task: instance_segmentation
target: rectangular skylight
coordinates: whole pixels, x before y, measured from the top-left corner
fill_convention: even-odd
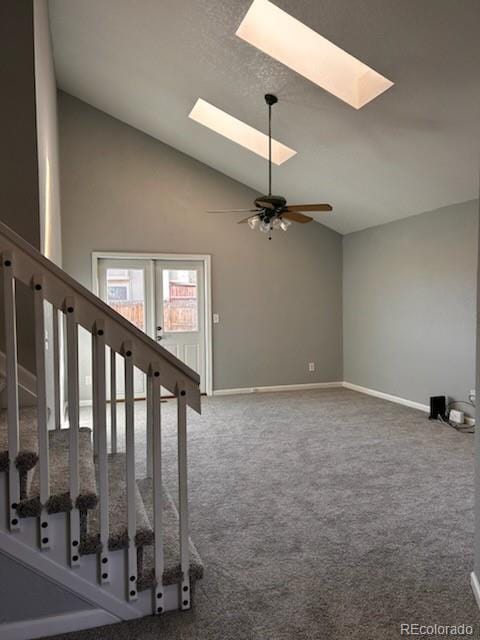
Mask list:
[[[189,115],[190,118],[257,154],[268,160],[268,136],[211,104],[199,97]],[[272,162],[279,165],[294,156],[297,152],[272,138]]]
[[[357,109],[363,106],[392,86],[392,82],[278,7],[268,0],[254,0],[238,29],[236,35]]]

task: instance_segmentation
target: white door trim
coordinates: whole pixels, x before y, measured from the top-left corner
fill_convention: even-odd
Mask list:
[[[121,252],[99,251],[92,251],[92,291],[95,295],[99,296],[99,273],[98,264],[100,259],[116,259],[141,260],[150,261],[155,260],[178,261],[195,261],[203,263],[204,271],[204,288],[205,341],[205,391],[208,396],[213,395],[213,356],[212,333],[212,306],[211,283],[211,255],[205,254],[186,254]]]

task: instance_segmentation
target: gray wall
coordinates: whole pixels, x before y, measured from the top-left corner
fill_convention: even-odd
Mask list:
[[[0,624],[18,622],[26,620],[90,609],[91,605],[47,579],[24,566],[8,556],[0,552]]]
[[[342,380],[342,244],[340,235],[318,224],[294,225],[286,232],[276,232],[271,242],[263,234],[235,224],[242,214],[207,214],[206,209],[250,206],[256,194],[248,188],[66,94],[60,94],[59,103],[63,243],[64,269],[91,288],[91,251],[97,250],[212,254],[213,311],[220,314],[220,324],[214,326],[214,389]],[[316,372],[308,373],[308,361],[316,361]]]
[[[37,160],[34,62],[33,11],[33,0],[1,0],[0,5],[0,85],[3,89],[0,104],[0,221],[6,224],[36,247],[40,248],[40,240],[38,164]],[[30,291],[20,284],[17,291],[18,310],[19,361],[30,370],[34,370],[34,352],[33,307]],[[0,347],[3,351],[4,340],[3,314],[0,314]]]
[[[38,174],[36,138],[33,20],[33,5],[31,0],[2,0],[0,7],[0,85],[3,89],[0,107],[0,130],[1,134],[0,157],[0,219],[36,247],[40,247],[40,230],[38,212]]]
[[[457,400],[464,400],[475,385],[475,334],[478,201],[470,201],[344,236],[343,244],[344,262],[343,286],[344,332],[344,379],[349,382],[426,404],[430,395],[446,395]]]

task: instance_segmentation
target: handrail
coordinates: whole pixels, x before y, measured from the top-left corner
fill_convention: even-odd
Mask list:
[[[48,259],[5,224],[0,222],[0,252],[11,251],[15,256],[13,267],[15,277],[27,286],[32,287],[32,276],[43,277],[44,296],[55,308],[65,310],[65,298],[73,296],[77,300],[75,310],[77,322],[91,333],[95,323],[102,319],[105,324],[105,342],[118,353],[122,353],[125,343],[129,341],[133,344],[132,356],[134,365],[148,375],[152,362],[159,362],[162,366],[162,385],[176,396],[180,388],[185,391],[186,403],[200,414],[200,376],[189,367],[131,323]]]

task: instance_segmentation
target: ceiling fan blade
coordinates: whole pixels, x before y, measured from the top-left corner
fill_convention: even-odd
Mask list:
[[[275,207],[276,206],[272,203],[267,201],[260,200],[256,200],[256,204],[263,208],[268,209],[274,209]]]
[[[207,213],[235,213],[239,212],[243,213],[246,212],[255,213],[260,211],[263,209],[226,209],[222,210],[208,210]]]
[[[303,213],[297,212],[291,212],[287,211],[281,214],[281,217],[289,220],[304,224],[309,222],[313,220],[314,219],[310,217],[302,214]]]
[[[329,204],[303,204],[299,205],[287,205],[286,211],[301,212],[327,212],[332,211],[332,206]]]

